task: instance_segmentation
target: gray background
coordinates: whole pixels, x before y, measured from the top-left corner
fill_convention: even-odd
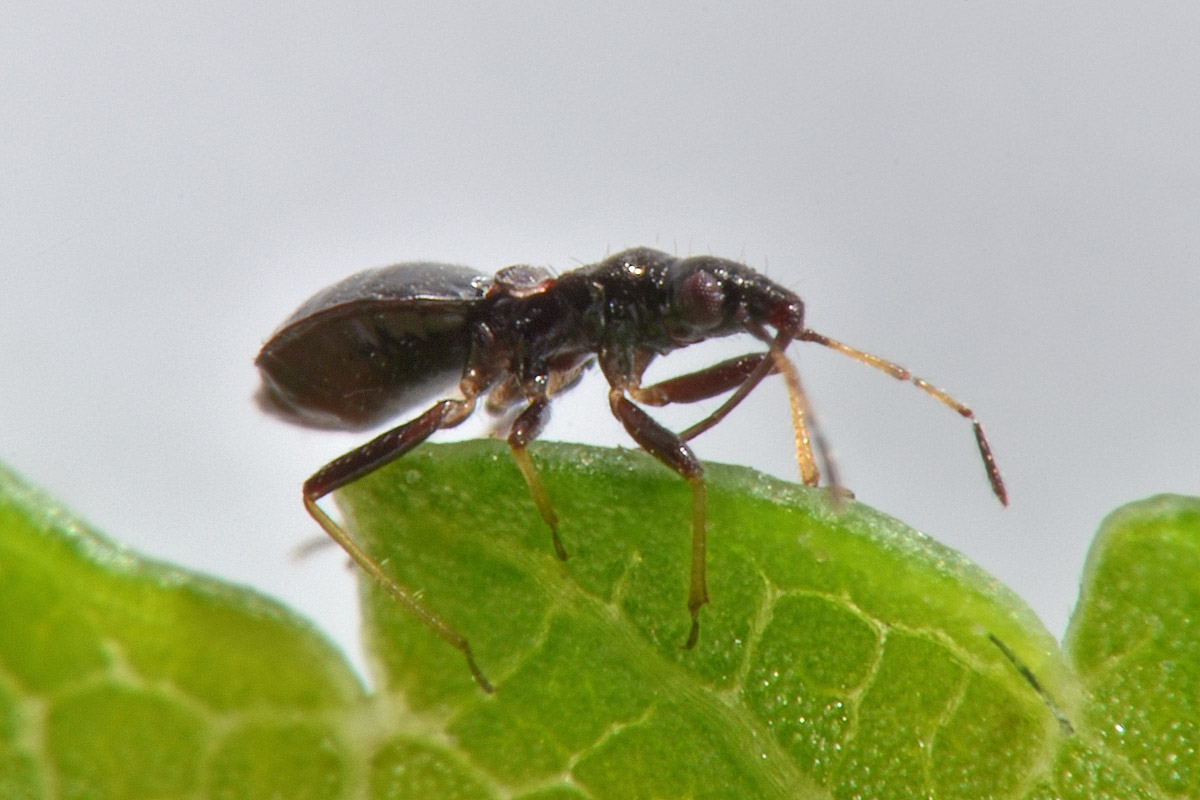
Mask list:
[[[793,347],[847,485],[869,502],[963,551],[1025,596],[1055,634],[1064,631],[1088,543],[1100,518],[1117,504],[1156,492],[1200,490],[1196,313],[1200,304],[1200,12],[1194,3],[842,3],[370,4],[254,3],[53,5],[9,2],[0,31],[0,259],[0,457],[93,523],[138,550],[257,587],[301,609],[353,651],[356,602],[344,561],[333,550],[296,564],[290,548],[318,532],[299,506],[300,481],[362,438],[300,430],[261,416],[251,402],[256,348],[293,307],[322,286],[364,267],[425,257],[489,269],[520,261],[566,269],[634,244],[738,258],[802,293],[813,328],[901,362],[974,405],[991,437],[1014,503],[1006,512],[990,496],[966,423],[920,393],[816,346]],[[696,445],[701,456],[795,476],[785,393],[772,384]],[[629,444],[607,412],[598,375],[558,403],[546,438]],[[727,342],[672,357],[653,374],[664,377],[750,348],[747,342]]]

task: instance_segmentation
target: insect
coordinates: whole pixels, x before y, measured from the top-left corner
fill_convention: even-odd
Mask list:
[[[709,256],[679,258],[649,248],[635,248],[556,276],[541,267],[508,266],[491,277],[465,267],[430,263],[401,264],[358,273],[316,294],[292,314],[265,344],[255,360],[263,380],[258,399],[264,409],[291,422],[312,427],[358,430],[372,428],[436,396],[427,410],[323,466],[303,484],[303,503],[310,514],[364,571],[431,630],[463,654],[479,687],[492,691],[465,638],[392,579],[318,504],[319,499],[411,451],[436,431],[462,424],[481,402],[492,414],[510,414],[506,440],[561,560],[567,556],[551,500],[526,449],[545,427],[552,398],[575,386],[584,371],[596,363],[607,380],[610,409],[636,443],[687,481],[692,493],[690,579],[687,607],[692,621],[685,648],[696,645],[700,610],[708,601],[706,577],[706,496],[703,468],[687,442],[724,419],[768,374],[781,373],[788,389],[801,479],[815,487],[820,475],[810,439],[807,404],[798,373],[784,351],[793,340],[824,345],[917,386],[970,421],[994,494],[1007,505],[1006,491],[979,422],[968,407],[898,365],[805,328],[801,297],[741,263]],[[766,348],[646,387],[642,374],[656,357],[704,340],[741,333],[757,338]],[[731,393],[716,410],[680,434],[663,427],[641,407],[700,401]]]

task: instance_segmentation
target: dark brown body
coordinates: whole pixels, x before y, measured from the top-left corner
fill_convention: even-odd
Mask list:
[[[611,412],[639,445],[689,482],[693,495],[689,649],[698,640],[700,608],[708,601],[705,572],[706,497],[702,466],[686,442],[721,420],[769,373],[782,372],[789,390],[802,480],[816,486],[819,477],[809,440],[807,407],[797,374],[783,351],[795,339],[818,342],[915,384],[971,420],[967,407],[896,365],[805,329],[801,298],[745,265],[714,257],[679,258],[640,247],[554,277],[544,268],[513,266],[488,277],[467,268],[425,263],[400,265],[359,273],[325,290],[300,307],[265,344],[256,361],[264,382],[259,401],[268,411],[296,423],[314,427],[360,429],[376,426],[433,397],[442,397],[422,413],[326,465],[305,482],[303,496],[308,511],[366,572],[440,636],[463,652],[479,685],[491,690],[464,639],[393,580],[316,503],[321,497],[403,455],[440,429],[455,426],[470,416],[480,398],[491,412],[513,411],[507,439],[560,558],[566,558],[553,507],[526,449],[545,424],[551,398],[574,385],[586,367],[598,363],[608,383]],[[745,332],[766,344],[766,349],[648,387],[641,386],[643,372],[655,357],[700,341]],[[731,392],[720,408],[680,434],[664,428],[640,407],[693,402]],[[995,492],[1004,501],[1004,489],[977,421],[975,434]]]
[[[630,385],[651,358],[699,340],[746,331],[746,319],[766,323],[772,310],[780,307],[789,328],[800,330],[803,304],[798,297],[738,263],[709,257],[677,259],[659,251],[639,247],[554,278],[543,269],[511,267],[490,278],[466,267],[425,263],[403,264],[357,274],[323,291],[301,306],[265,344],[256,361],[264,382],[260,399],[268,411],[305,426],[357,430],[375,427],[452,386],[469,373],[475,394],[495,386],[504,401],[538,397],[542,383],[558,382],[598,356],[607,373]],[[688,277],[702,272],[718,283],[694,288]]]
[[[482,295],[483,282],[491,279],[465,267],[415,262],[359,273],[315,295],[284,322],[262,349],[256,361],[263,380],[262,407],[293,422],[311,427],[360,430],[377,426],[430,397],[451,388],[460,377],[471,347],[467,315]]]

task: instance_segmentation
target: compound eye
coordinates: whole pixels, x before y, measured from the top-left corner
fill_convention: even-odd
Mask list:
[[[725,295],[720,280],[710,272],[699,270],[684,278],[680,292],[680,300],[684,315],[688,323],[700,329],[713,328],[721,324],[724,318]]]

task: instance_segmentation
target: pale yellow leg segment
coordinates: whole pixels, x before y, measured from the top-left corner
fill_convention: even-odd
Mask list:
[[[815,462],[807,421],[807,399],[802,387],[798,371],[784,353],[773,348],[770,352],[779,372],[783,375],[788,392],[794,431],[797,461],[802,482],[808,486],[817,486],[819,481],[819,471]]]
[[[317,503],[315,499],[305,496],[304,501],[307,510],[333,540],[337,542],[361,569],[388,592],[396,602],[416,617],[440,638],[462,653],[475,680],[485,692],[492,693],[494,689],[476,663],[469,645],[465,638],[419,602],[410,592],[399,585],[363,550],[350,537]]]
[[[565,561],[568,557],[558,532],[558,519],[556,513],[553,509],[549,496],[541,481],[540,476],[525,447],[510,445],[513,458],[522,474],[540,514],[551,531],[554,548],[559,559]]]

